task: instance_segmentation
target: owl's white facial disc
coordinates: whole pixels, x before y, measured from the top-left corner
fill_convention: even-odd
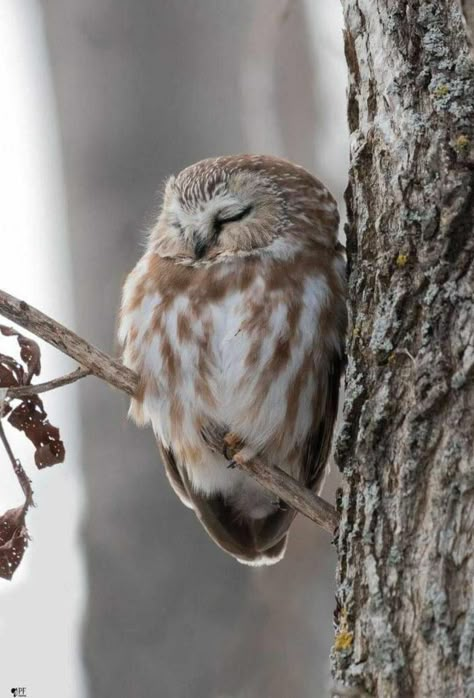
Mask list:
[[[225,191],[220,191],[212,198],[183,204],[178,195],[172,197],[169,208],[169,223],[182,238],[187,247],[191,248],[197,261],[202,259],[218,242],[224,228],[241,221],[249,222],[255,214],[255,209],[249,197],[240,197],[233,193]]]

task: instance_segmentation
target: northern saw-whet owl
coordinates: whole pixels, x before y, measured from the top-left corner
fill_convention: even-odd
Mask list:
[[[131,403],[130,414],[139,425],[151,422],[171,485],[183,503],[192,509],[214,542],[241,562],[256,565],[276,563],[284,556],[289,528],[295,514],[244,472],[227,467],[236,447],[286,471],[303,485],[316,491],[321,485],[330,450],[336,414],[346,326],[346,289],[343,247],[337,243],[338,214],[335,201],[326,188],[303,168],[270,156],[239,155],[202,160],[167,181],[161,212],[149,236],[145,253],[129,275],[124,285],[119,331],[124,363],[139,375],[139,388]]]

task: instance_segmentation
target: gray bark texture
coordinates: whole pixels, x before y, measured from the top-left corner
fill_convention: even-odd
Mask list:
[[[346,478],[338,501],[342,517],[337,540],[338,557],[337,632],[332,656],[337,695],[368,695],[386,698],[435,696],[440,698],[474,696],[474,598],[473,343],[473,148],[474,70],[461,13],[457,0],[343,0],[346,26],[345,48],[349,71],[349,122],[351,134],[351,169],[346,195],[348,210],[347,242],[350,271],[350,301],[352,324],[349,337],[344,418],[336,456]]]

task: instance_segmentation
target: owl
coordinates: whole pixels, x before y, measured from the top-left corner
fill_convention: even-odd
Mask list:
[[[125,364],[139,375],[139,388],[131,402],[130,415],[140,425],[151,423],[170,484],[183,503],[192,510],[213,540],[240,562],[252,565],[274,564],[284,556],[289,528],[296,514],[245,473],[229,466],[236,450],[279,467],[307,487],[317,491],[321,486],[329,454],[336,415],[346,327],[346,293],[344,249],[337,241],[338,215],[336,203],[326,188],[302,167],[271,156],[238,155],[202,160],[167,180],[161,211],[150,233],[144,254],[125,281],[118,329]]]

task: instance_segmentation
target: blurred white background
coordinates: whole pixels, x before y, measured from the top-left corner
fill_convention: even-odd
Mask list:
[[[55,105],[40,9],[35,0],[1,0],[0,5],[0,189],[2,193],[0,280],[2,288],[33,304],[68,325],[73,325],[71,269]],[[36,508],[29,509],[28,524],[32,539],[23,561],[11,582],[0,580],[0,640],[2,659],[0,692],[7,697],[12,687],[26,687],[28,696],[65,696],[76,698],[85,695],[80,646],[80,630],[85,602],[85,567],[78,540],[78,528],[83,509],[83,484],[79,465],[81,453],[77,391],[73,386],[49,393],[44,401],[52,423],[59,426],[67,447],[67,463],[40,472],[35,469],[32,447],[25,438],[5,423],[5,429],[16,454],[33,480]],[[22,504],[23,496],[5,453],[0,451],[0,512]],[[58,376],[70,369],[73,362],[42,343],[42,380]],[[18,354],[15,340],[2,338],[1,351]]]
[[[105,350],[114,353],[115,319],[123,277],[140,254],[140,243],[159,202],[156,194],[166,176],[203,157],[234,152],[268,152],[295,160],[322,178],[342,204],[347,168],[348,144],[345,112],[346,71],[342,45],[342,16],[339,4],[297,0],[177,0],[81,0],[0,0],[0,172],[2,197],[0,287],[36,305]],[[67,450],[66,464],[36,472],[29,443],[8,431],[16,452],[33,480],[37,508],[29,511],[30,546],[12,582],[0,581],[2,666],[0,692],[24,685],[30,698],[57,696],[72,698],[157,695],[167,698],[318,698],[327,694],[335,558],[327,535],[302,519],[294,526],[285,560],[269,570],[244,569],[217,549],[173,495],[164,477],[151,434],[126,423],[126,399],[92,378],[75,387],[65,387],[44,398],[52,422],[60,426]],[[0,509],[5,510],[21,503],[21,493],[4,456],[0,455]],[[74,364],[42,343],[43,379],[63,374]],[[337,477],[332,475],[323,495],[332,498]],[[1,339],[0,350],[9,350],[15,341]]]

